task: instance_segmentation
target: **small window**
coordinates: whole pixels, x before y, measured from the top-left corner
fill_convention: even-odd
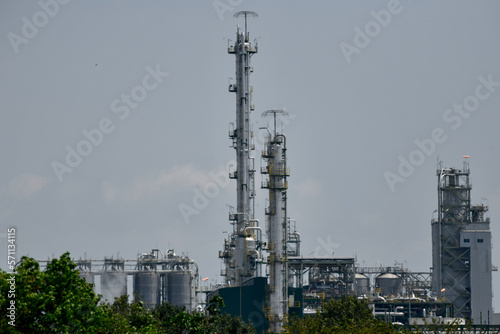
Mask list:
[[[483,243],[485,241],[482,239],[477,239],[478,244],[479,243]]]
[[[464,243],[470,243],[470,239],[466,238],[465,240],[464,238]]]

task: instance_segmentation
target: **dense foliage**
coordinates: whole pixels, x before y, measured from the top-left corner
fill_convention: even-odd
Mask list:
[[[0,303],[2,311],[7,309],[11,301],[15,300],[15,327],[9,324],[10,318],[4,316],[0,321],[0,332],[5,333],[31,333],[54,332],[71,333],[76,332],[105,333],[110,321],[110,313],[107,307],[98,305],[99,297],[95,295],[91,285],[80,279],[75,264],[71,261],[68,253],[62,255],[60,259],[54,259],[47,266],[45,271],[40,271],[38,262],[31,258],[23,257],[15,275],[15,298],[8,298],[8,293],[10,286],[8,279],[13,276],[4,272],[0,272]]]
[[[151,310],[146,308],[142,302],[129,303],[127,295],[117,298],[113,304],[99,304],[100,297],[94,293],[92,286],[80,278],[75,264],[71,260],[68,252],[50,262],[44,271],[40,271],[38,261],[24,256],[14,275],[0,271],[0,333],[168,333],[200,333],[255,333],[254,327],[240,319],[221,313],[225,303],[219,295],[212,298],[204,312],[188,312],[184,309],[165,303]],[[374,317],[366,302],[352,297],[345,296],[340,299],[326,302],[317,314],[304,318],[292,318],[285,328],[290,333],[337,333],[341,334],[354,333],[366,334],[377,333],[409,333],[410,331],[388,324]],[[437,323],[431,323],[422,328],[413,327],[413,332],[456,333],[460,332],[458,322],[444,326]]]
[[[345,296],[338,300],[331,300],[324,304],[321,311],[312,316],[301,318],[292,318],[287,327],[290,333],[319,333],[323,334],[332,333],[344,334],[351,333],[370,334],[375,333],[379,334],[404,333],[403,330],[374,317],[366,302],[352,297]]]
[[[40,271],[38,262],[31,258],[23,257],[15,275],[0,271],[0,305],[2,316],[0,320],[0,333],[7,333],[135,333],[256,333],[250,324],[243,323],[240,318],[233,318],[219,311],[224,305],[221,297],[217,296],[211,300],[205,313],[188,312],[184,309],[166,304],[162,304],[152,310],[146,308],[142,302],[129,302],[127,296],[118,297],[112,305],[99,304],[100,297],[95,294],[91,285],[80,278],[75,264],[71,260],[68,252],[57,259],[52,260],[44,271]],[[9,318],[5,312],[11,304],[11,300],[15,301],[15,318]],[[10,284],[15,276],[15,286]],[[11,295],[14,290],[15,296]]]

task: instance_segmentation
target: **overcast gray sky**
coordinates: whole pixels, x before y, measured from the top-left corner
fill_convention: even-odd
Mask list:
[[[269,122],[259,116],[267,109],[282,108],[292,115],[283,126],[288,140],[288,154],[291,170],[288,211],[301,233],[303,255],[357,256],[359,263],[373,266],[400,263],[415,271],[428,271],[431,264],[431,219],[437,206],[436,171],[438,158],[447,167],[462,167],[462,155],[469,155],[474,204],[485,198],[490,207],[494,265],[499,265],[500,209],[499,150],[500,60],[500,3],[493,1],[314,1],[262,1],[236,0],[196,1],[2,1],[0,5],[0,142],[1,254],[6,254],[6,229],[17,227],[17,256],[28,255],[43,260],[70,250],[72,256],[98,259],[115,254],[133,260],[138,252],[171,248],[189,255],[199,263],[201,275],[215,281],[222,266],[218,258],[224,235],[230,228],[227,218],[228,205],[235,205],[235,183],[218,178],[235,157],[227,135],[229,122],[235,120],[235,96],[227,91],[230,76],[234,77],[234,56],[227,54],[228,39],[234,40],[236,25],[243,22],[232,17],[238,10],[255,10],[260,17],[249,21],[250,38],[258,40],[259,52],[252,58],[255,113],[256,157],[263,145],[257,128]],[[257,218],[263,223],[266,192],[259,189],[256,202]],[[496,312],[500,307],[500,281],[498,272],[493,272]]]

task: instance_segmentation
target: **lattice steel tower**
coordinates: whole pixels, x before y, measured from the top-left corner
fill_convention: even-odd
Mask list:
[[[229,85],[229,91],[236,93],[236,122],[231,124],[229,136],[232,140],[232,146],[236,152],[236,170],[230,172],[230,178],[236,179],[237,187],[237,199],[236,212],[230,211],[229,218],[232,222],[233,230],[224,242],[224,250],[219,253],[219,257],[224,260],[225,269],[221,274],[226,277],[226,283],[231,286],[240,285],[244,279],[260,275],[260,267],[261,259],[258,221],[254,218],[254,208],[255,186],[254,178],[255,170],[252,152],[255,148],[252,142],[253,136],[250,119],[251,111],[255,110],[252,104],[252,88],[249,82],[250,73],[254,71],[250,64],[250,57],[258,51],[256,41],[253,46],[249,41],[249,34],[247,30],[247,17],[257,17],[256,13],[249,11],[240,11],[233,16],[238,17],[243,16],[245,20],[245,27],[244,32],[237,28],[235,44],[228,47],[228,53],[236,56],[236,82]]]
[[[484,217],[489,207],[482,205],[471,206],[471,184],[469,178],[470,172],[468,162],[468,157],[464,157],[463,169],[443,168],[440,162],[437,170],[438,184],[438,218],[432,220],[433,273],[432,282],[433,290],[436,295],[453,304],[456,317],[467,317],[477,323],[481,320],[486,323],[488,315],[492,314],[492,276],[491,247],[491,233],[489,229],[489,218]]]

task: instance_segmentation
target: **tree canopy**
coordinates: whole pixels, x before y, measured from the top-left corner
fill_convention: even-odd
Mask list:
[[[39,263],[31,258],[23,257],[14,275],[0,270],[0,306],[4,313],[10,304],[11,300],[15,300],[15,323],[8,324],[11,319],[3,315],[0,321],[0,333],[9,333],[125,333],[256,333],[252,325],[244,323],[240,318],[232,318],[228,315],[219,313],[224,304],[221,297],[217,296],[210,301],[205,312],[188,312],[183,308],[173,306],[167,303],[150,310],[140,301],[129,303],[127,294],[116,299],[113,304],[99,304],[100,296],[94,293],[93,286],[80,277],[75,264],[71,259],[69,253],[65,253],[58,259],[54,259],[49,263],[44,271],[40,270]],[[8,297],[11,285],[12,277],[15,277],[15,298]]]
[[[224,300],[219,296],[212,297],[204,312],[188,312],[183,308],[164,303],[151,310],[140,301],[129,302],[127,294],[118,298],[111,304],[100,303],[100,296],[94,293],[93,286],[80,277],[75,264],[71,259],[69,253],[65,253],[58,259],[53,259],[42,272],[37,261],[28,257],[23,257],[14,274],[0,271],[0,306],[3,314],[0,320],[0,333],[148,333],[187,334],[224,333],[255,334],[255,329],[251,324],[242,322],[241,318],[220,313],[224,306]],[[289,333],[318,333],[323,334],[334,333],[345,334],[349,333],[372,334],[410,333],[409,331],[392,325],[374,317],[366,302],[356,298],[344,296],[338,300],[331,300],[325,303],[315,315],[303,318],[292,317],[285,328]],[[458,325],[428,324],[428,331],[452,333],[458,332]],[[8,308],[15,300],[15,321],[8,317]],[[414,328],[418,332],[423,329]]]
[[[374,317],[366,302],[353,297],[344,296],[337,300],[331,300],[325,303],[319,312],[314,315],[303,318],[292,318],[286,327],[290,333],[318,333],[325,334],[332,333],[343,334],[352,333],[369,334],[373,333],[382,334],[402,333],[402,330],[394,326]]]

